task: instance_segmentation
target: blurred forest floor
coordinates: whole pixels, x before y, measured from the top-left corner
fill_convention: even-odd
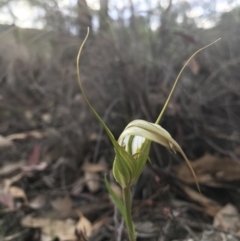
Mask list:
[[[148,163],[133,191],[133,214],[139,241],[149,240],[168,241],[176,240],[227,241],[240,240],[240,138],[240,70],[240,10],[238,8],[222,15],[217,25],[209,29],[198,28],[191,21],[184,22],[184,28],[175,22],[168,22],[156,31],[151,31],[143,25],[144,19],[139,17],[135,31],[117,24],[104,32],[91,32],[82,54],[81,65],[82,80],[87,96],[117,138],[129,121],[136,119],[155,121],[168,95],[176,76],[187,59],[198,49],[221,37],[221,41],[197,55],[186,68],[161,124],[177,141],[191,161],[200,183],[202,194],[198,193],[192,175],[179,156],[168,152],[157,145],[153,145],[151,152],[152,164]],[[0,205],[0,239],[5,241],[88,240],[100,241],[109,240],[117,241],[126,240],[126,233],[121,219],[108,194],[103,181],[106,172],[116,193],[120,192],[118,185],[113,182],[111,171],[114,155],[108,138],[86,105],[78,87],[76,71],[76,56],[83,37],[45,30],[23,29],[14,26],[0,25]]]

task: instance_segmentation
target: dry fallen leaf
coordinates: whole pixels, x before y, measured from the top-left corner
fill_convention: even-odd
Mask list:
[[[21,167],[23,168],[21,168],[23,172],[39,171],[42,171],[46,169],[48,165],[47,162],[42,162],[36,165],[25,165]]]
[[[85,164],[84,164],[82,168],[84,172],[107,172],[107,167],[105,165],[101,164],[93,164],[87,163]]]
[[[20,175],[17,175],[17,176],[11,179],[5,179],[0,182],[0,202],[11,209],[15,208],[14,207],[14,198],[22,198],[24,202],[25,206],[26,204],[27,206],[28,202],[25,192],[20,188],[12,186],[11,185],[14,181],[19,179]]]
[[[98,173],[101,172],[107,172],[107,166],[103,163],[93,164],[89,163],[85,163],[82,168],[84,172],[84,180],[86,185],[90,191],[91,192],[95,192],[99,190],[100,186],[100,179]]]
[[[12,141],[5,137],[0,135],[0,148],[4,147],[8,147],[13,145]]]
[[[34,137],[32,138],[40,139],[44,137],[47,133],[36,131],[38,130],[34,130],[32,131],[20,133],[16,133],[9,135],[5,137],[1,135],[0,136],[0,148],[2,147],[6,147],[14,145],[12,141],[16,140],[20,140],[25,139],[29,137]]]
[[[44,227],[45,225],[49,225],[50,222],[51,224],[51,220],[47,219],[49,218],[39,217],[33,217],[32,215],[28,215],[24,217],[21,221],[21,225],[25,227],[40,228]]]
[[[34,217],[30,215],[25,217],[21,220],[21,224],[23,227],[40,228],[41,228],[43,234],[44,234],[53,238],[57,237],[62,241],[76,240],[75,231],[75,222],[72,220],[60,221],[62,220],[52,220],[46,217]]]
[[[28,205],[28,200],[26,195],[24,191],[25,190],[23,190],[20,188],[15,186],[11,186],[9,189],[9,194],[14,198],[19,198],[23,199],[25,205]]]
[[[240,180],[240,163],[234,160],[227,158],[220,158],[207,154],[202,157],[191,163],[192,166],[196,173],[199,183],[206,185],[212,186],[216,186],[222,181],[233,181]],[[174,167],[177,177],[181,180],[186,183],[192,184],[196,183],[187,165],[183,164]]]
[[[26,162],[24,161],[20,161],[16,163],[13,163],[7,164],[1,167],[0,171],[0,175],[8,175],[21,169],[23,165],[25,165]]]
[[[100,186],[100,179],[98,174],[94,172],[86,172],[85,171],[84,176],[85,183],[88,188],[90,192],[95,192],[99,190]]]
[[[57,211],[59,211],[62,215],[63,216],[68,216],[70,213],[72,209],[72,201],[69,196],[65,196],[63,197],[59,197],[55,199],[50,202],[52,207]]]
[[[82,234],[85,237],[90,237],[92,233],[93,229],[93,226],[91,222],[84,216],[79,212],[80,216],[80,218],[77,224],[76,225],[76,230],[78,234]]]
[[[38,131],[31,131],[27,132],[19,133],[12,134],[6,137],[7,139],[11,141],[13,140],[26,139],[28,137],[33,137],[37,139],[39,139],[43,137],[44,135],[44,134]]]
[[[55,220],[53,221],[52,221],[42,228],[42,232],[52,236],[58,237],[61,241],[68,240],[74,240],[76,239],[75,232],[75,222],[72,220],[61,221],[59,220]]]
[[[240,233],[240,216],[236,207],[231,204],[228,204],[225,206],[215,215],[213,225],[216,227],[222,228],[224,231],[228,232],[232,232],[236,234]]]
[[[214,217],[218,211],[222,208],[220,204],[213,200],[203,195],[191,188],[181,184],[178,184],[178,185],[185,193],[190,199],[194,201],[199,203],[200,204],[204,207],[206,213],[209,215]]]

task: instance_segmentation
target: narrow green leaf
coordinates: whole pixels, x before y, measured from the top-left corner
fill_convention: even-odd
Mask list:
[[[80,70],[79,66],[81,53],[84,46],[89,35],[89,27],[87,33],[87,34],[84,40],[79,49],[79,51],[77,57],[76,63],[77,67],[77,73],[79,86],[85,100],[87,104],[95,116],[102,125],[109,137],[111,141],[114,146],[115,150],[119,153],[123,153],[124,151],[120,146],[115,139],[113,135],[107,126],[102,119],[95,110],[89,101],[87,97],[83,88],[81,79]]]
[[[106,175],[105,174],[104,180],[106,187],[109,193],[113,199],[119,210],[124,219],[124,220],[126,224],[126,210],[122,202],[117,196],[112,189],[107,179]]]

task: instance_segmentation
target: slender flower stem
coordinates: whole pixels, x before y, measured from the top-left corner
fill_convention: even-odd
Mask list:
[[[125,187],[127,188],[123,188],[122,192],[123,196],[123,201],[125,206],[126,212],[126,225],[130,241],[136,241],[135,232],[135,228],[132,219],[131,208],[132,204],[131,191],[130,187]]]
[[[187,60],[182,68],[179,73],[169,94],[167,99],[160,114],[159,115],[155,123],[158,124],[159,124],[160,121],[165,111],[172,96],[176,87],[180,77],[185,68],[193,58],[196,55],[203,50],[207,48],[215,43],[221,39],[220,37],[219,39],[218,39],[207,45],[203,47],[198,50]]]

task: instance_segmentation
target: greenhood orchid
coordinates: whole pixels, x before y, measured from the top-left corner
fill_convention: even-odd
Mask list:
[[[195,179],[197,184],[197,179],[193,170],[186,156],[178,144],[164,128],[157,124],[148,122],[144,120],[134,120],[128,124],[120,136],[118,140],[118,144],[130,155],[132,159],[130,165],[125,158],[121,159],[116,155],[113,165],[113,173],[115,178],[121,186],[122,188],[133,185],[138,178],[142,171],[148,158],[150,147],[152,141],[157,143],[165,147],[174,151],[178,151],[182,155],[189,167]]]
[[[131,214],[131,187],[137,180],[142,172],[149,157],[151,142],[155,142],[171,150],[179,152],[186,162],[194,178],[199,191],[200,190],[195,173],[182,149],[166,130],[159,125],[159,123],[167,107],[181,74],[186,66],[196,54],[218,41],[219,39],[195,52],[184,65],[176,79],[164,106],[158,118],[155,123],[151,123],[144,120],[135,120],[129,123],[123,131],[118,140],[115,139],[112,133],[90,103],[83,89],[80,75],[79,64],[81,52],[89,34],[89,30],[79,50],[77,58],[77,68],[78,80],[81,91],[84,98],[89,107],[95,116],[102,125],[111,141],[114,147],[115,157],[113,164],[113,173],[114,177],[121,187],[122,188],[123,202],[116,195],[111,188],[105,176],[105,183],[108,190],[119,209],[125,221],[130,241],[135,241],[136,239],[135,230]]]

